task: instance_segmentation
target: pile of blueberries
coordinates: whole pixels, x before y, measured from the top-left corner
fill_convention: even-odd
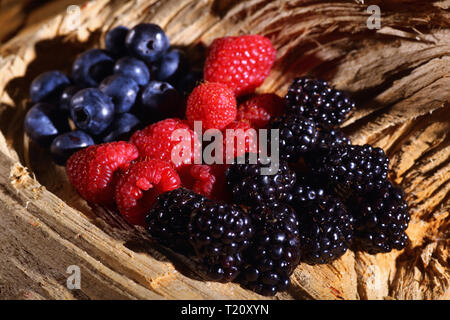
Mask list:
[[[131,29],[123,26],[118,26],[107,33],[105,39],[105,49],[91,49],[78,56],[74,62],[70,77],[59,71],[49,71],[41,74],[32,81],[30,88],[30,97],[33,105],[26,115],[24,123],[25,132],[36,144],[49,149],[52,157],[57,164],[64,165],[67,159],[75,152],[90,145],[101,143],[127,139],[136,129],[165,118],[184,115],[184,98],[203,77],[202,69],[193,67],[184,49],[170,47],[170,40],[163,30],[156,24],[142,23]]]

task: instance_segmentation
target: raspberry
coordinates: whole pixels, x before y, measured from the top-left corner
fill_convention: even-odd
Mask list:
[[[214,40],[208,50],[204,70],[204,77],[206,81],[222,83],[226,85],[233,90],[236,96],[251,93],[262,84],[265,79],[269,74],[276,57],[276,51],[268,38],[258,35],[243,35],[245,36],[219,38]]]
[[[205,165],[193,165],[190,169],[190,175],[196,180],[193,186],[193,190],[198,193],[208,196],[211,194],[214,184],[216,180],[214,176],[211,172],[209,166]]]
[[[228,282],[234,280],[240,272],[240,268],[243,261],[242,252],[249,246],[253,231],[251,221],[249,215],[242,210],[239,206],[208,200],[192,212],[188,229],[189,229],[190,241],[195,250],[197,257],[201,259],[207,270],[207,276],[212,280],[223,282]]]
[[[224,161],[227,163],[230,163],[224,159],[232,158],[231,160],[236,157],[241,157],[246,153],[250,152],[254,153],[258,151],[257,144],[257,132],[251,126],[249,122],[245,120],[240,121],[234,121],[229,124],[224,130],[223,135],[224,139],[223,143]],[[228,153],[230,153],[230,157],[227,157],[227,148],[227,144],[233,145],[233,154],[229,149]],[[229,130],[234,130],[232,131],[226,132]],[[230,140],[230,142],[226,141]]]
[[[185,166],[177,170],[181,180],[182,186],[195,192],[205,196],[210,196],[211,193],[216,180],[213,174],[212,174],[210,166],[206,165],[196,164],[192,164],[194,165]]]
[[[91,203],[102,204],[110,204],[114,203],[114,189],[116,181],[116,172],[119,170],[126,170],[130,163],[139,156],[138,150],[134,145],[124,142],[113,142],[104,144],[92,146],[81,150],[72,155],[67,162],[66,171],[68,178],[71,183],[84,199]]]
[[[270,120],[274,117],[281,116],[285,111],[285,100],[275,94],[269,93],[264,94],[256,95],[243,103],[238,107],[237,115],[236,120],[248,120],[253,128],[258,129],[266,128]]]
[[[186,121],[174,118],[170,118],[158,122],[151,125],[142,130],[135,132],[129,141],[138,147],[141,157],[147,157],[153,159],[160,159],[168,162],[172,162],[175,168],[179,168],[183,165],[193,163],[194,161],[195,152],[199,152],[199,141],[195,132],[191,130]],[[190,150],[186,150],[181,147],[177,153],[178,159],[172,156],[172,152],[175,152],[174,148],[180,146],[182,142],[186,143],[187,145],[191,144]],[[172,140],[172,135],[176,130],[180,130],[182,135],[175,134]]]
[[[153,205],[157,196],[162,193],[180,187],[180,179],[177,173],[168,162],[157,159],[143,159],[134,162],[120,178],[117,184],[115,193],[116,197],[116,202],[120,212],[130,224],[144,225],[144,219],[145,215]]]
[[[202,121],[202,127],[206,130],[214,128],[221,130],[224,128],[236,118],[237,109],[236,106],[237,102],[232,91],[222,84],[216,83],[210,83],[206,82],[197,86],[189,96],[187,101],[186,116],[192,127],[194,121]]]
[[[231,202],[231,193],[227,190],[226,175],[226,171],[229,165],[223,164],[225,165],[217,164],[213,164],[210,166],[212,175],[215,177],[215,182],[213,188],[209,197],[212,199],[222,201]]]
[[[227,169],[227,165],[216,164],[208,165],[203,164],[201,165],[196,165],[186,166],[178,170],[183,186],[211,199],[227,201],[227,202],[231,200],[231,196],[227,190],[226,185],[225,170]]]

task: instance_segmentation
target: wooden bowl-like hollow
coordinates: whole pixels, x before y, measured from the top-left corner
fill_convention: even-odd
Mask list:
[[[63,168],[53,164],[47,153],[28,141],[23,132],[23,117],[29,105],[28,88],[33,78],[41,72],[53,69],[68,71],[76,55],[89,47],[101,46],[104,32],[119,24],[132,26],[142,21],[158,23],[165,29],[174,44],[193,47],[201,42],[207,45],[216,37],[249,33],[267,35],[279,52],[273,72],[258,91],[283,93],[294,76],[309,74],[328,80],[338,88],[348,90],[357,102],[357,109],[343,125],[355,144],[370,143],[385,149],[391,160],[390,178],[405,189],[412,216],[408,232],[411,242],[405,250],[375,255],[350,251],[330,265],[312,266],[301,264],[294,273],[289,291],[275,296],[281,299],[449,299],[449,292],[450,124],[450,17],[448,1],[376,1],[381,13],[380,29],[370,29],[373,14],[362,1],[328,1],[209,0],[125,1],[97,0],[81,5],[79,24],[74,25],[72,13],[65,11],[25,30],[0,47],[0,222],[0,280],[0,298],[53,299],[261,299],[265,298],[233,284],[220,284],[200,280],[193,262],[151,242],[142,229],[130,227],[116,214],[99,207],[91,208],[69,185]],[[66,286],[73,264],[81,270],[81,290],[71,290]]]

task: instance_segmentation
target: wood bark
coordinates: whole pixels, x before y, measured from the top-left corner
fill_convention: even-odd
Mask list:
[[[355,144],[370,143],[384,148],[391,159],[390,177],[405,189],[412,216],[408,232],[411,242],[405,250],[375,255],[350,251],[330,265],[312,266],[301,264],[293,274],[290,290],[274,297],[278,299],[449,299],[450,130],[450,1],[422,1],[416,0],[372,1],[381,8],[381,29],[368,30],[367,21],[370,15],[363,1],[263,0],[238,1],[184,0],[152,1],[97,0],[81,4],[81,23],[74,31],[71,18],[65,10],[44,22],[31,25],[0,47],[0,218],[0,298],[35,299],[99,299],[106,298],[129,299],[206,299],[261,299],[265,298],[235,285],[201,281],[197,263],[150,242],[143,229],[130,227],[114,212],[87,205],[67,182],[63,168],[53,165],[47,154],[29,142],[23,133],[23,117],[28,106],[28,85],[38,73],[51,69],[69,70],[75,56],[87,48],[101,46],[104,32],[120,24],[131,26],[142,21],[158,23],[166,30],[174,44],[193,48],[201,44],[208,45],[215,37],[253,33],[268,35],[277,49],[278,55],[274,70],[259,91],[283,94],[293,77],[308,74],[327,79],[339,89],[348,90],[357,102],[357,109],[343,125]],[[67,269],[70,265],[81,266],[82,290],[66,289]]]

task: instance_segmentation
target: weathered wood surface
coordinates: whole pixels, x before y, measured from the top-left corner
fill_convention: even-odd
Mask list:
[[[68,6],[73,5],[79,5],[85,2],[84,0],[2,0],[0,3],[0,20],[2,24],[2,28],[0,30],[0,44],[5,42],[29,27],[39,23],[56,15],[67,9]]]
[[[356,144],[368,142],[385,148],[391,159],[391,178],[405,188],[412,215],[408,234],[412,241],[406,250],[373,256],[363,253],[350,251],[331,265],[318,266],[300,265],[292,277],[290,292],[277,295],[278,299],[449,299],[450,128],[450,1],[374,1],[382,8],[381,30],[369,30],[366,25],[368,5],[357,1],[209,1],[179,0],[159,1],[127,1],[97,0],[82,5],[81,26],[71,32],[71,21],[65,11],[43,23],[32,25],[0,48],[0,222],[0,298],[37,299],[61,298],[83,299],[231,298],[259,299],[264,298],[234,285],[200,281],[196,271],[195,263],[151,243],[142,230],[130,227],[115,214],[100,208],[90,208],[67,183],[63,168],[54,166],[44,152],[28,142],[23,133],[22,121],[27,105],[27,88],[34,76],[48,69],[68,70],[76,54],[90,47],[100,45],[103,33],[118,24],[133,25],[141,21],[150,21],[162,25],[176,45],[190,45],[201,42],[209,44],[215,37],[248,33],[266,34],[278,49],[278,58],[275,69],[260,91],[284,93],[292,77],[308,73],[325,78],[341,89],[349,90],[358,102],[358,108],[344,126]],[[71,291],[65,287],[68,265],[80,265],[83,289]]]

